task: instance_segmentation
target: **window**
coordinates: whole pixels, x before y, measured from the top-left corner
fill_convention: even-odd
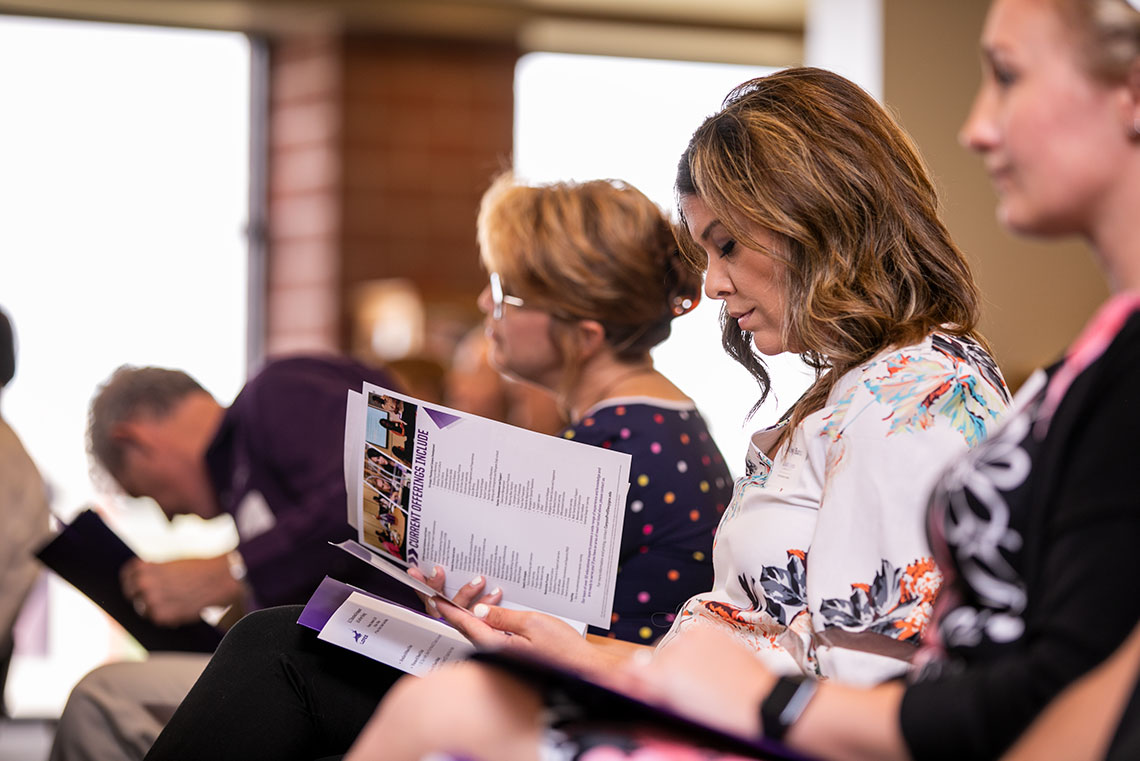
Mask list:
[[[715,112],[731,87],[772,70],[759,67],[615,58],[533,52],[520,60],[516,73],[515,170],[524,180],[537,182],[572,179],[619,178],[634,185],[675,217],[673,185],[676,164],[693,131],[705,117]],[[694,312],[674,321],[672,337],[654,351],[655,365],[696,401],[734,475],[741,474],[749,434],[772,421],[806,389],[812,377],[797,357],[784,354],[767,362],[773,378],[773,395],[749,422],[744,419],[759,396],[758,387],[745,370],[726,356],[720,346],[719,303],[705,298]]]
[[[169,525],[152,504],[102,497],[90,481],[84,443],[86,407],[96,385],[123,362],[185,368],[226,405],[237,391],[245,375],[247,247],[244,232],[248,206],[250,49],[246,37],[237,34],[0,17],[0,164],[0,209],[0,305],[10,314],[17,334],[17,375],[2,397],[3,412],[51,485],[54,512],[66,521],[88,504],[100,504],[122,536],[148,559],[165,559],[175,552],[215,554],[236,541],[232,528],[185,519]],[[52,715],[60,710],[74,680],[106,659],[131,654],[133,647],[98,609],[61,581],[53,578],[47,593],[26,611],[20,647],[8,680],[9,705],[15,715]]]

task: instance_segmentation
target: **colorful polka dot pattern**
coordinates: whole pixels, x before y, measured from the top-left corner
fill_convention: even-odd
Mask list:
[[[692,595],[711,589],[713,577],[711,563],[713,534],[731,494],[732,479],[700,415],[693,409],[678,410],[649,403],[625,403],[593,410],[591,415],[562,434],[568,439],[625,452],[632,456],[630,485],[624,522],[610,634],[629,641],[652,642],[667,631],[679,606]]]

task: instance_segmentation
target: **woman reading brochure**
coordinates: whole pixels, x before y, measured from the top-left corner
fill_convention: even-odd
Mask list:
[[[929,489],[946,464],[983,439],[1007,404],[1004,384],[975,329],[979,300],[966,263],[939,220],[935,191],[911,142],[875,100],[838,76],[814,70],[791,70],[743,85],[694,140],[679,177],[687,256],[706,271],[705,294],[723,301],[724,345],[768,389],[762,356],[795,350],[820,369],[818,379],[781,425],[753,436],[746,477],[740,479],[717,533],[714,583],[683,606],[659,654],[665,656],[710,629],[725,633],[709,663],[741,653],[746,664],[765,663],[780,672],[860,682],[888,678],[905,672],[940,584],[922,524]],[[341,666],[336,673],[293,635],[283,632],[289,616],[269,614],[239,624],[156,745],[151,757],[308,758],[342,752],[393,681]],[[539,748],[567,740],[543,727],[540,698],[522,685],[475,666],[458,666],[399,686],[360,739],[353,758],[417,759],[434,748],[477,758],[535,758]],[[506,610],[482,600],[471,615],[440,600],[438,609],[479,645],[537,654],[590,676],[610,675],[644,646],[593,637],[584,639],[553,617]],[[712,702],[717,685],[695,676],[689,685],[692,702]],[[737,713],[755,709],[746,690],[725,695]],[[479,584],[463,587],[456,600],[465,606],[479,601]]]
[[[995,0],[982,33],[983,79],[960,140],[983,158],[998,193],[998,218],[1011,232],[1050,237],[1077,235],[1089,242],[1113,292],[1060,361],[1026,381],[1005,424],[941,476],[932,495],[928,526],[939,564],[953,581],[944,594],[923,662],[910,679],[864,688],[783,678],[712,626],[683,631],[624,683],[633,693],[740,735],[782,737],[793,750],[825,759],[1135,759],[1140,748],[1140,696],[1134,693],[1140,638],[1126,638],[1140,619],[1140,600],[1132,589],[1140,574],[1140,512],[1137,508],[1135,432],[1140,423],[1140,233],[1140,4],[1136,0]],[[386,746],[385,759],[418,758],[429,749],[461,753],[471,758],[538,759],[540,745],[568,748],[559,758],[573,758],[584,742],[551,734],[534,710],[539,701],[517,682],[468,666],[393,690],[350,758],[373,758],[395,721],[401,728],[399,747]],[[737,226],[742,184],[721,184],[708,150],[719,145],[722,159],[757,158],[759,143],[742,141],[743,109],[786,135],[788,104],[776,84],[762,80],[744,85],[697,135],[686,163],[700,202],[685,204],[690,233],[700,242],[707,208],[728,226]],[[813,100],[846,90],[818,74],[791,71],[778,75]],[[596,758],[623,758],[637,740],[612,743]],[[674,746],[654,758],[694,759],[695,751]],[[1059,694],[1020,742],[1003,755],[1029,722]],[[850,121],[850,131],[859,130],[869,106]],[[1116,651],[1106,666],[1072,682]],[[713,226],[710,243],[725,243]],[[889,205],[892,194],[879,194],[878,204]]]

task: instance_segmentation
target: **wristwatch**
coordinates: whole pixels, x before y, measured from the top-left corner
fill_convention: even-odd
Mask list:
[[[761,704],[760,709],[761,726],[764,737],[779,741],[783,739],[790,727],[799,719],[817,689],[818,684],[815,680],[802,676],[783,676],[778,679],[775,685]]]

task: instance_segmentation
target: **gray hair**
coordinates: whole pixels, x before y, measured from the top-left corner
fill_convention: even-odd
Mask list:
[[[123,364],[97,390],[91,402],[88,415],[87,445],[89,454],[98,465],[115,479],[121,471],[124,453],[122,446],[112,436],[113,428],[120,423],[141,417],[161,418],[166,416],[178,402],[191,393],[208,393],[197,381],[183,371],[154,367],[138,367]]]

